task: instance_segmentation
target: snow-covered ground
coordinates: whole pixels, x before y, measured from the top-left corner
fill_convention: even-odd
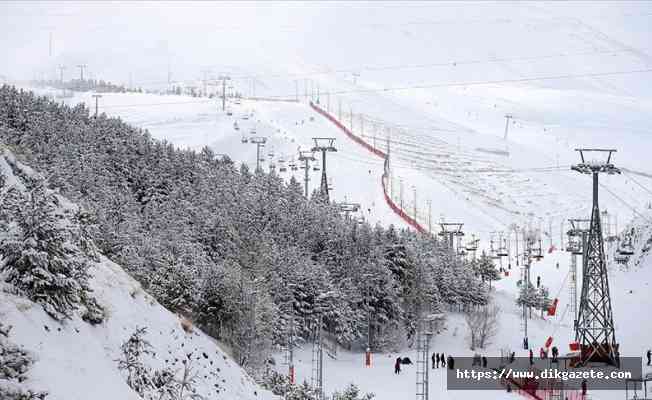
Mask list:
[[[142,358],[145,365],[155,370],[171,368],[179,380],[183,372],[184,360],[189,360],[195,380],[196,393],[210,399],[247,400],[276,398],[268,392],[261,390],[236,362],[212,339],[195,327],[189,333],[182,328],[181,318],[161,306],[132,278],[118,265],[102,257],[100,262],[93,264],[89,271],[92,276],[90,286],[97,300],[107,310],[107,318],[102,324],[93,326],[83,321],[79,315],[60,323],[49,317],[40,306],[22,296],[12,295],[4,281],[0,285],[0,320],[5,328],[11,327],[8,341],[24,349],[36,358],[27,375],[26,385],[32,390],[49,392],[48,399],[57,400],[118,399],[141,399],[126,383],[126,376],[119,370],[117,361],[120,357],[120,346],[139,328],[146,327],[145,339],[151,344],[152,356]],[[22,186],[22,179],[14,172],[16,168],[27,170],[6,151],[0,158],[0,169],[8,185]],[[62,198],[62,204],[67,208],[73,206]]]

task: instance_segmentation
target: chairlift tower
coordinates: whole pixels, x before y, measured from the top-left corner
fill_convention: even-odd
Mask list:
[[[317,400],[325,400],[324,394],[323,379],[324,372],[323,369],[323,344],[322,325],[323,321],[321,317],[315,319],[313,329],[313,337],[311,373],[311,384],[317,395]]]
[[[261,171],[260,162],[265,160],[261,158],[260,151],[262,146],[263,148],[268,138],[264,137],[256,136],[251,138],[250,137],[249,142],[256,145],[257,146],[256,165],[256,172]]]
[[[570,278],[571,278],[570,287],[570,308],[573,315],[573,328],[575,329],[578,319],[577,307],[578,303],[577,292],[577,256],[583,256],[587,238],[589,231],[590,220],[586,219],[571,219],[569,220],[571,227],[567,234],[569,240],[566,249],[571,255]]]
[[[599,185],[598,177],[600,173],[612,174],[620,174],[620,170],[610,162],[615,149],[575,149],[579,152],[582,162],[570,168],[580,173],[592,175],[593,181],[593,195],[591,219],[586,247],[584,251],[582,277],[582,287],[578,317],[578,321],[575,328],[576,340],[580,347],[580,365],[585,365],[590,362],[602,362],[619,367],[619,360],[617,356],[618,346],[615,336],[615,332],[604,249],[601,225],[601,218],[598,201]],[[602,159],[586,159],[590,156],[600,157]]]
[[[299,155],[298,160],[305,164],[300,168],[304,169],[304,187],[305,195],[308,200],[309,197],[309,190],[308,186],[310,178],[309,179],[310,163],[311,162],[317,161],[312,152],[308,151],[299,151]]]
[[[531,229],[523,231],[524,250],[523,257],[524,257],[522,271],[521,285],[524,285],[525,290],[529,290],[531,283],[530,272],[533,259],[534,260],[538,261],[542,259],[543,255],[541,247],[540,230]],[[528,320],[531,315],[531,307],[524,303],[522,307],[522,328],[524,335],[524,349],[529,349],[528,326]]]
[[[226,81],[231,79],[229,76],[225,75],[220,75],[217,79],[222,81],[222,111],[225,111],[226,95]]]
[[[311,150],[311,151],[316,152],[318,151],[322,153],[322,171],[320,189],[320,194],[328,203],[329,199],[329,188],[327,176],[326,161],[326,152],[336,152],[336,149],[333,145],[336,138],[316,137],[313,138],[315,144]]]

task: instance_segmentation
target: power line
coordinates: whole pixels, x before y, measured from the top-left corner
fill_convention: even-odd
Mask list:
[[[537,77],[496,80],[457,82],[437,83],[414,85],[390,87],[379,89],[362,89],[342,90],[329,93],[332,95],[342,95],[364,93],[376,93],[400,91],[415,89],[424,89],[450,87],[486,85],[510,83],[518,83],[542,81],[566,79],[582,78],[623,75],[652,72],[651,68],[636,70],[601,72],[593,73],[556,75]],[[206,103],[211,100],[202,100],[204,101],[182,102],[176,103],[172,102],[168,103],[149,103],[126,105],[108,106],[105,108],[123,108],[147,106],[157,106],[171,104],[181,104]],[[296,92],[289,95],[267,95],[266,98],[271,98],[275,99],[282,98],[295,98]]]
[[[333,95],[340,95],[364,93],[376,93],[400,91],[415,89],[428,89],[444,87],[474,86],[481,85],[487,85],[509,83],[518,83],[566,79],[583,78],[610,76],[644,73],[652,72],[651,68],[636,70],[600,72],[594,73],[572,74],[566,74],[536,77],[494,80],[478,81],[456,82],[439,83],[412,85],[390,87],[379,89],[360,89],[344,90],[329,92]],[[289,95],[278,96],[268,95],[272,98],[279,97],[288,97]]]
[[[481,64],[502,63],[529,61],[535,61],[545,59],[563,58],[579,56],[615,54],[624,53],[631,53],[631,50],[595,50],[590,51],[571,53],[557,53],[531,56],[517,57],[495,57],[484,59],[475,59],[456,61],[444,61],[432,63],[412,64],[402,64],[379,66],[368,66],[350,67],[300,73],[288,73],[278,74],[276,73],[233,76],[232,79],[237,80],[248,80],[258,78],[295,78],[349,73],[353,74],[363,71],[371,72],[403,70],[410,69],[426,69],[440,67]],[[168,82],[158,81],[145,81],[140,84],[162,84]],[[189,81],[176,81],[177,84]]]

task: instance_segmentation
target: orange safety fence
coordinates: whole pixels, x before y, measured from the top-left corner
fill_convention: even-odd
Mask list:
[[[381,150],[371,145],[348,129],[343,123],[323,109],[311,102],[310,105],[312,109],[330,121],[346,134],[349,138],[369,151],[387,161],[387,154]],[[401,219],[420,233],[426,233],[427,229],[420,225],[414,218],[410,216],[398,206],[387,192],[387,186],[386,182],[389,174],[387,168],[387,163],[385,163],[385,169],[381,181],[385,201],[395,214],[397,214]]]

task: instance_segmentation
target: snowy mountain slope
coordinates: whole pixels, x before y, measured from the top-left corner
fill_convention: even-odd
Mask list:
[[[125,373],[119,370],[117,361],[121,356],[120,346],[127,341],[137,328],[146,328],[144,339],[150,343],[152,354],[143,358],[145,365],[153,370],[172,369],[176,379],[181,379],[185,362],[189,363],[194,382],[191,386],[201,398],[222,399],[257,399],[274,398],[268,392],[262,391],[244,371],[210,338],[198,329],[187,324],[188,329],[182,328],[182,319],[161,306],[148,294],[119,266],[101,256],[99,263],[93,263],[89,271],[91,275],[90,286],[99,304],[105,308],[107,316],[104,322],[98,325],[92,325],[86,322],[76,313],[71,319],[58,322],[49,317],[41,307],[28,299],[14,294],[8,284],[3,281],[0,293],[0,319],[5,327],[11,326],[9,340],[35,356],[35,362],[27,374],[26,384],[32,389],[49,392],[48,399],[141,399],[127,384]],[[35,174],[30,168],[16,161],[12,154],[6,151],[0,158],[0,168],[7,183],[24,191],[23,176]],[[74,210],[74,206],[59,196],[61,206]]]

